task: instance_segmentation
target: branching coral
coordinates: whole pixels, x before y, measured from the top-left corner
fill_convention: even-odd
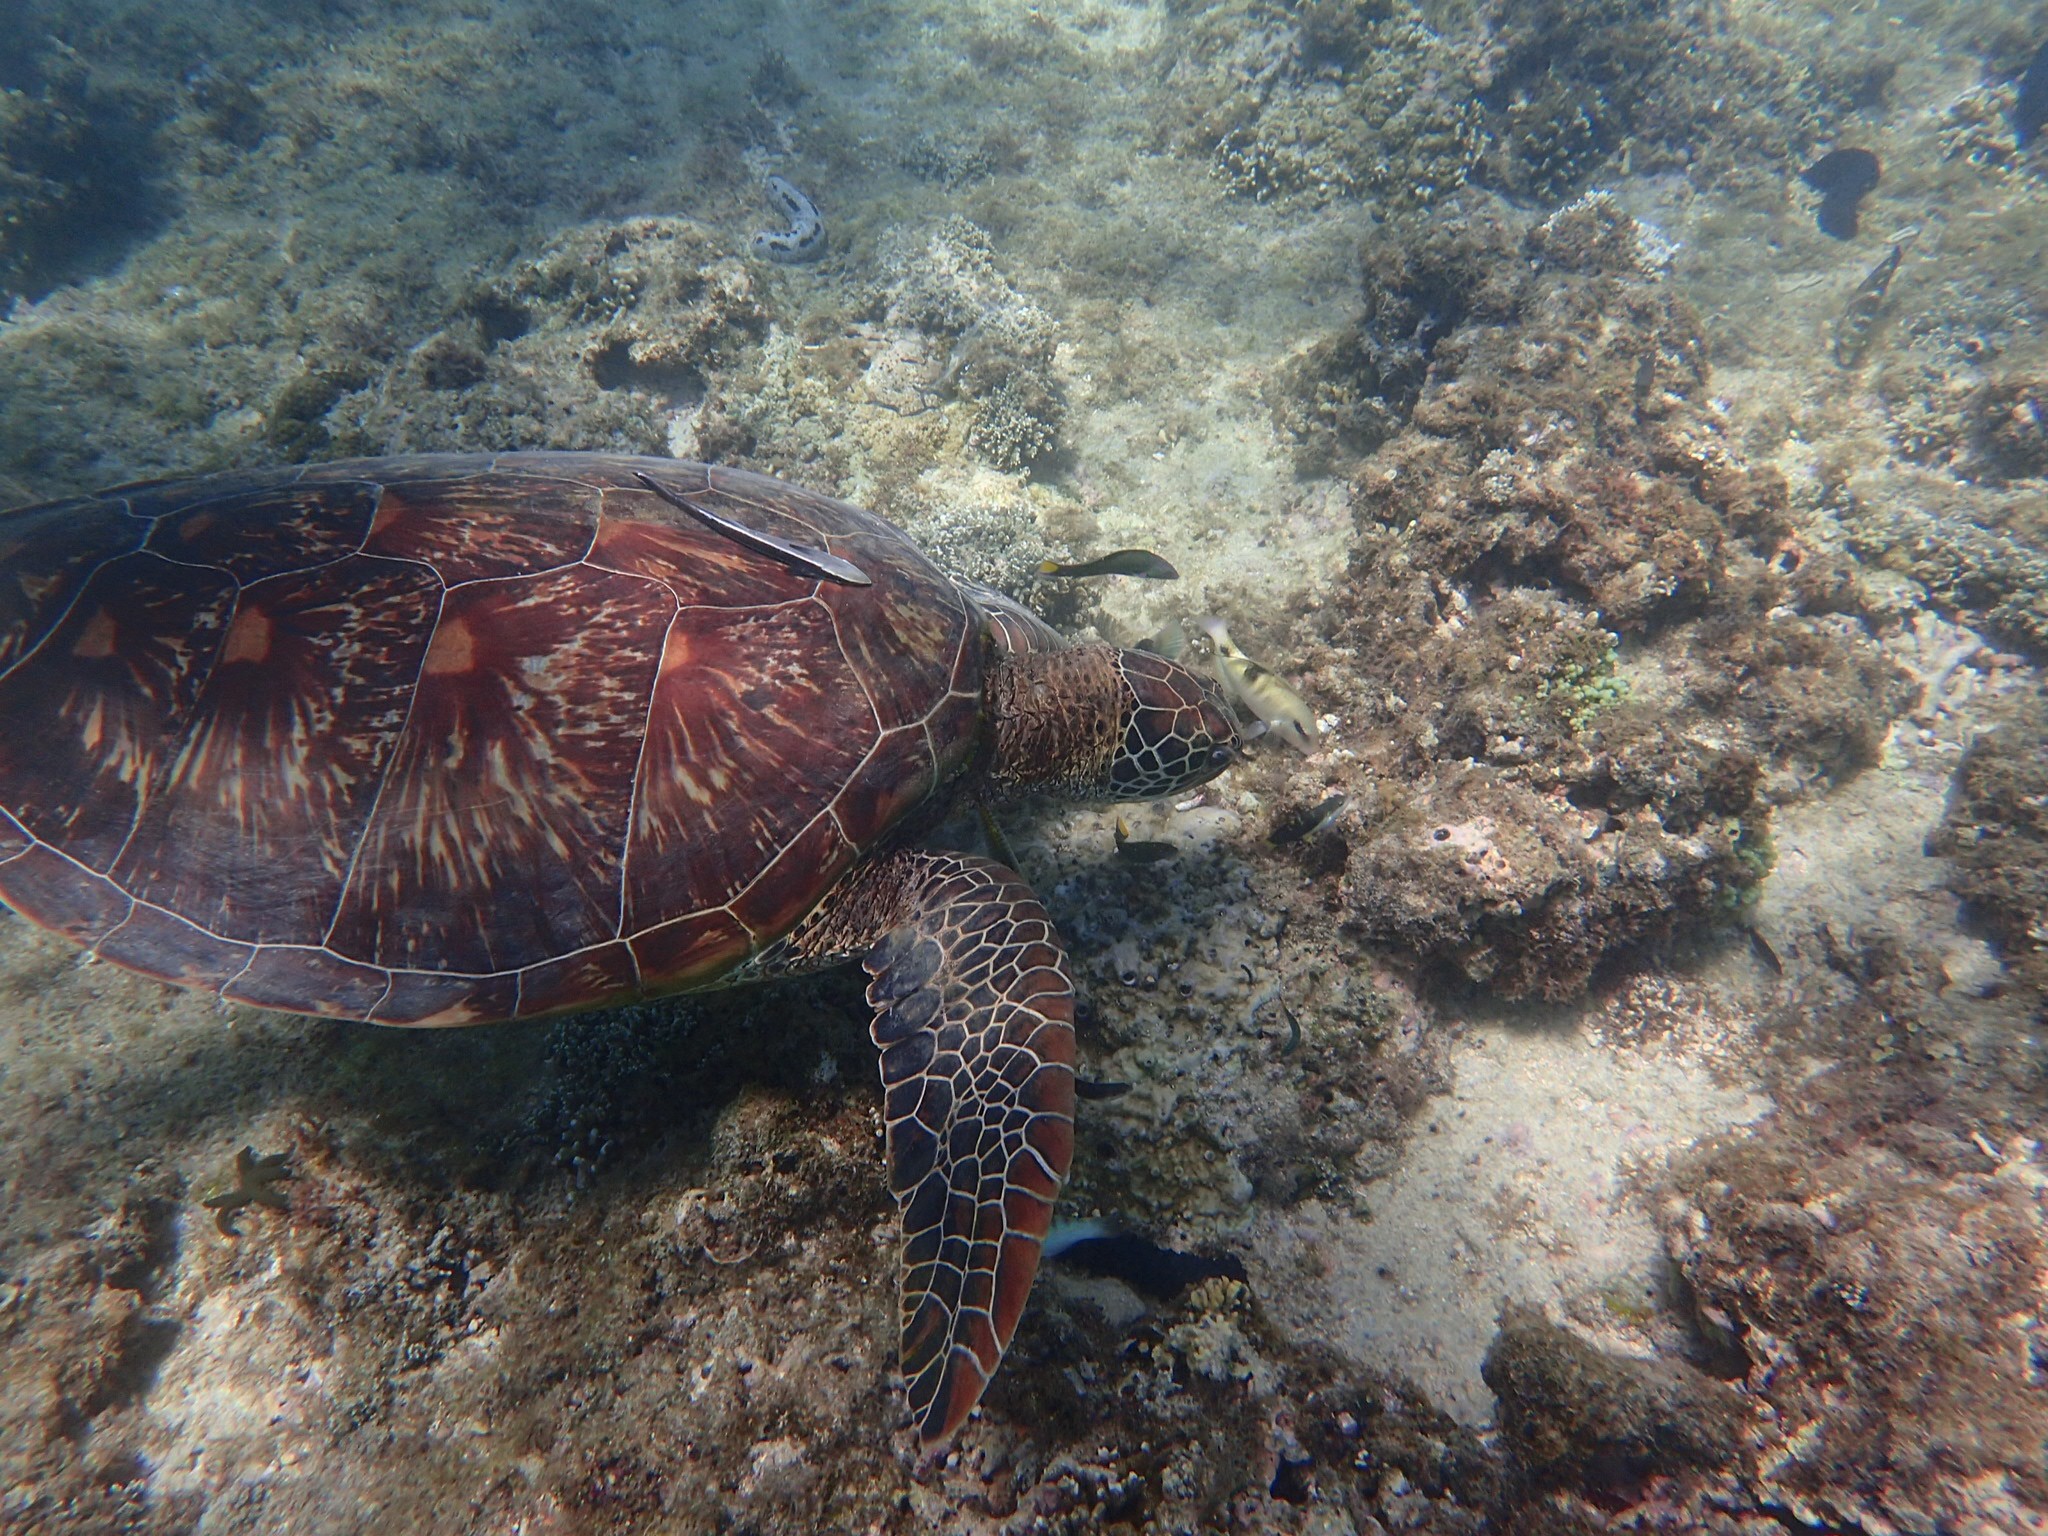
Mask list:
[[[988,233],[957,215],[943,220],[921,239],[899,233],[884,256],[885,285],[878,299],[891,326],[923,332],[938,359],[925,385],[937,397],[952,396],[976,402],[967,444],[995,468],[1016,472],[1054,455],[1066,407],[1051,368],[1059,332],[1051,315],[1019,293],[997,269]]]

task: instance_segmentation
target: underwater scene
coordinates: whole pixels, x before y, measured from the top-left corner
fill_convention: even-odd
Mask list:
[[[2021,0],[886,0],[558,5],[527,0],[0,0],[0,507],[0,715],[0,1533],[323,1533],[2048,1533],[2048,2]]]

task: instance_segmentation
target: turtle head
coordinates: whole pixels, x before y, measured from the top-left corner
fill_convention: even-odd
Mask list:
[[[1117,650],[1114,655],[1125,698],[1121,700],[1121,734],[1108,766],[1107,797],[1119,801],[1147,800],[1177,793],[1209,781],[1238,759],[1239,733],[1213,682],[1177,662],[1144,650]]]
[[[1163,797],[1207,782],[1237,760],[1240,735],[1214,684],[1188,668],[1155,653],[1096,644],[1051,651],[1012,653],[1004,658],[991,677],[990,707],[994,728],[994,752],[988,776],[996,790],[1007,793],[1049,792],[1079,799],[1134,801]]]

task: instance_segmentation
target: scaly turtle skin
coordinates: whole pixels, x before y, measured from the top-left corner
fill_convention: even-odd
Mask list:
[[[909,847],[959,792],[1149,798],[1212,778],[1231,758],[1235,729],[1205,681],[1162,658],[1100,646],[1067,647],[1023,609],[943,576],[898,530],[864,510],[753,474],[662,459],[536,453],[394,458],[144,484],[0,515],[0,900],[116,964],[242,1003],[388,1024],[443,1025],[532,1017],[865,959],[902,1237],[902,1355],[909,1399],[926,1442],[948,1436],[971,1411],[1015,1330],[1073,1146],[1072,987],[1054,927],[1019,875],[993,861]]]

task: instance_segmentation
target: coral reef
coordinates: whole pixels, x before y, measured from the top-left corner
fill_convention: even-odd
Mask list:
[[[1082,1076],[1132,1084],[1130,1092],[1083,1106],[1075,1173],[1065,1207],[1074,1214],[1147,1224],[1178,1245],[1226,1241],[1254,1207],[1324,1200],[1349,1208],[1363,1204],[1367,1185],[1393,1167],[1409,1116],[1444,1085],[1444,1043],[1397,981],[1375,972],[1360,949],[1332,934],[1321,894],[1303,889],[1291,864],[1230,858],[1218,839],[1217,812],[1175,819],[1174,858],[1140,866],[1114,854],[1114,815],[1021,842],[1018,856],[1057,903],[1086,1013],[1080,1026]],[[1142,811],[1131,818],[1139,840],[1164,830]]]
[[[553,1168],[567,1173],[581,1191],[618,1155],[621,1144],[656,1121],[675,1055],[699,1021],[698,1009],[672,1001],[614,1009],[558,1021],[549,1027],[546,1048],[547,1078],[535,1091],[522,1126],[505,1142],[508,1156],[543,1152]]]
[[[2019,702],[1993,729],[1977,736],[1962,760],[1944,822],[1930,840],[1930,849],[1951,861],[1950,888],[1967,901],[2003,947],[2009,961],[2035,988],[2048,989],[2048,701],[2037,695]]]
[[[1740,1352],[1749,1393],[1768,1407],[1753,1477],[1756,1497],[1807,1524],[1905,1530],[2031,1528],[2048,1497],[2041,1475],[2048,1423],[2036,1377],[2042,1322],[2044,1184],[2031,1141],[2000,1128],[1973,1099],[1863,1070],[1847,1070],[1810,1083],[1759,1132],[1709,1146],[1681,1161],[1663,1220],[1668,1244],[1694,1293],[1705,1326]]]
[[[1090,613],[1093,599],[1083,584],[1047,582],[1038,570],[1039,563],[1060,554],[1041,529],[1055,499],[1031,485],[1019,485],[1014,478],[985,471],[975,476],[939,476],[924,472],[878,484],[868,501],[906,530],[944,569],[1029,602],[1063,626],[1076,624]]]
[[[1632,1482],[1654,1473],[1727,1464],[1736,1458],[1747,1412],[1737,1392],[1683,1362],[1621,1357],[1599,1350],[1525,1305],[1509,1304],[1502,1308],[1500,1329],[1486,1358],[1483,1374],[1500,1402],[1500,1426],[1520,1466],[1538,1481],[1589,1484]]]
[[[1005,823],[1074,954],[1084,1102],[1065,1217],[1113,1220],[1243,1270],[1162,1301],[1051,1261],[983,1413],[944,1456],[923,1462],[900,1421],[891,1216],[858,974],[530,1026],[417,1037],[211,1009],[69,957],[1,917],[0,1529],[54,1533],[395,1529],[1417,1532],[1782,1531],[1785,1521],[2018,1531],[2046,1508],[2039,1392],[2039,701],[1969,742],[2048,646],[2037,222],[2006,114],[2030,49],[2021,18],[1942,2],[1909,15],[1674,0],[1186,0],[1135,6],[817,8],[797,33],[752,11],[494,6],[174,8],[28,0],[0,89],[0,500],[159,472],[412,447],[615,446],[743,462],[873,505],[953,570],[1029,598],[1067,631],[1128,638],[1214,611],[1322,717],[1311,756],[1262,743],[1193,809],[1128,808],[1129,840],[1174,850],[1138,866],[1098,811]],[[1885,153],[1865,235],[1928,217],[1856,371],[1826,361],[1826,334],[1881,246],[1824,267],[1795,168],[1850,134]],[[830,259],[791,269],[746,256],[771,170],[829,197]],[[1036,561],[1131,543],[1171,554],[1178,586],[1038,581]],[[1878,835],[1899,843],[1900,889],[1781,896]],[[1498,1431],[1471,1368],[1502,1293],[1535,1295],[1573,1334],[1511,1308],[1492,1352]],[[288,1210],[225,1184],[241,1146],[289,1159]],[[1500,1008],[1464,990],[1562,1000],[1669,945],[1686,965],[1619,976],[1582,1007]],[[1768,1112],[1774,1115],[1662,1174],[1658,1138]],[[1334,1356],[1363,1338],[1438,1394]],[[1943,874],[2004,952],[1951,927]],[[1652,1273],[1648,1190],[1683,1283]],[[249,1195],[230,1239],[205,1201]]]
[[[1869,763],[1891,719],[1913,701],[1909,685],[1858,623],[1826,610],[1839,601],[1820,557],[1793,556],[1788,492],[1776,472],[1742,465],[1706,397],[1707,364],[1698,321],[1661,279],[1658,249],[1610,199],[1591,196],[1530,227],[1497,213],[1455,240],[1423,224],[1391,227],[1375,251],[1409,231],[1417,249],[1407,262],[1371,260],[1398,301],[1374,295],[1370,308],[1408,315],[1471,269],[1491,274],[1446,308],[1408,424],[1354,471],[1353,593],[1320,673],[1365,730],[1356,748],[1380,779],[1349,840],[1343,900],[1362,935],[1434,958],[1506,995],[1575,996],[1606,955],[1740,908],[1769,865],[1768,809],[1755,795],[1766,773],[1839,780]]]

